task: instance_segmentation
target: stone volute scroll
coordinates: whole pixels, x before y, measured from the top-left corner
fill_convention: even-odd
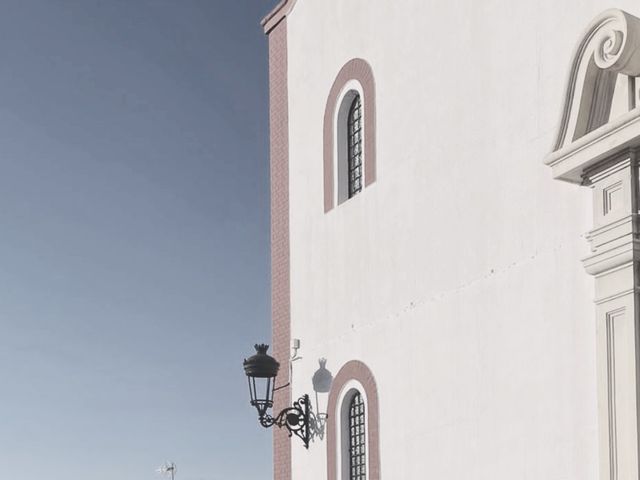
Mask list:
[[[606,11],[596,18],[587,29],[574,54],[565,95],[564,107],[553,151],[544,161],[553,169],[554,178],[575,183],[583,183],[585,171],[600,160],[625,147],[640,144],[640,111],[636,110],[637,98],[636,76],[640,76],[640,19],[620,10],[611,9]]]
[[[595,277],[596,351],[597,356],[600,468],[600,480],[638,480],[640,476],[638,409],[640,402],[638,375],[640,371],[640,287],[639,196],[640,113],[637,78],[640,74],[640,19],[620,10],[606,10],[589,25],[579,43],[571,63],[561,120],[553,150],[545,160],[555,179],[578,184],[591,189],[593,206],[593,228],[587,235],[592,253],[582,261],[587,272]]]

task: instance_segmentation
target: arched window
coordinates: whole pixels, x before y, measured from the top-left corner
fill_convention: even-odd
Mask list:
[[[371,68],[367,62],[361,59],[352,59],[341,69],[330,90],[325,110],[323,140],[324,209],[325,213],[364,190],[376,181],[376,134],[375,125],[376,117],[375,84]]]
[[[366,365],[359,361],[353,360],[346,363],[340,370],[332,382],[328,403],[329,420],[327,424],[327,480],[380,480],[379,421],[377,388],[373,375]]]
[[[349,473],[349,480],[366,480],[366,438],[365,415],[365,404],[362,395],[357,390],[353,395],[349,403],[348,414],[348,443],[348,451]]]
[[[348,185],[348,197],[351,198],[362,190],[362,158],[363,154],[362,143],[362,109],[360,95],[356,94],[350,106],[347,121],[347,151]]]

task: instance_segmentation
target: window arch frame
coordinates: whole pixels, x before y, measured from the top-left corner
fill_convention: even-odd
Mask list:
[[[350,480],[348,444],[348,422],[348,405],[356,392],[362,396],[365,407],[365,441],[366,463],[366,480],[380,480],[379,431],[378,396],[376,383],[372,373],[364,363],[353,359],[343,366],[335,377],[329,394],[328,407],[330,419],[327,423],[327,480]]]
[[[324,207],[325,214],[345,200],[339,169],[340,162],[339,147],[341,142],[339,125],[344,124],[344,96],[354,91],[360,94],[363,119],[363,172],[362,191],[375,182],[377,173],[376,160],[376,125],[375,84],[372,70],[370,66],[364,59],[354,58],[344,65],[337,76],[330,91],[325,109],[323,141]]]

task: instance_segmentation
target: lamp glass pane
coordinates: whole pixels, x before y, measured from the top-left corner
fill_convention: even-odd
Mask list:
[[[260,417],[264,416],[269,408],[273,407],[273,401],[275,378],[271,377],[248,377],[251,400],[251,404],[257,408]]]

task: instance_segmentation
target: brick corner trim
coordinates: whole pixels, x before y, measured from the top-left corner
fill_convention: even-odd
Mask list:
[[[349,380],[357,380],[363,387],[366,393],[368,414],[367,428],[368,446],[368,480],[380,480],[379,431],[379,410],[378,393],[375,379],[370,369],[361,361],[353,360],[346,363],[340,370],[334,379],[329,395],[327,412],[331,415],[337,415],[339,407],[337,403],[342,390]],[[338,442],[338,433],[336,429],[336,423],[332,421],[327,421],[327,480],[338,480],[337,450]]]
[[[270,31],[268,36],[269,54],[269,84],[270,164],[271,206],[271,283],[272,339],[274,356],[283,366],[288,364],[290,352],[290,255],[289,206],[289,142],[287,50],[287,22],[285,18]],[[275,480],[291,480],[291,441],[285,429],[274,428],[273,433],[273,471]],[[291,393],[290,386],[277,391],[274,400],[274,411],[280,411],[291,405]]]
[[[263,28],[265,33],[268,34],[292,11],[296,3],[296,0],[282,0],[261,20],[261,25]]]
[[[323,162],[324,184],[324,212],[326,213],[335,207],[334,188],[334,119],[340,93],[347,82],[354,80],[359,82],[363,91],[364,129],[364,187],[368,186],[376,180],[376,100],[375,83],[372,69],[368,62],[360,58],[354,58],[347,62],[340,70],[331,88],[326,104],[323,124]]]

